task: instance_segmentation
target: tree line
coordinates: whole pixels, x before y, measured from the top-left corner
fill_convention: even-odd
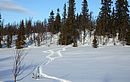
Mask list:
[[[93,19],[92,12],[89,11],[88,6],[88,2],[87,0],[83,0],[82,3],[82,9],[81,7],[82,12],[77,14],[75,13],[76,9],[75,4],[76,4],[75,0],[69,0],[67,5],[65,2],[63,9],[64,10],[62,16],[59,14],[60,10],[59,8],[57,9],[56,16],[55,15],[54,11],[52,10],[48,19],[44,19],[44,21],[40,21],[32,22],[32,20],[31,19],[27,20],[23,20],[18,24],[11,24],[3,25],[1,14],[0,15],[0,48],[2,48],[4,43],[9,48],[13,47],[10,45],[14,42],[17,49],[20,49],[25,47],[30,44],[35,43],[36,46],[40,46],[42,41],[45,41],[47,38],[47,34],[50,33],[52,39],[54,35],[57,34],[59,35],[58,45],[67,45],[72,44],[73,47],[77,47],[78,45],[78,41],[79,41],[84,45],[86,42],[86,37],[89,36],[90,38],[93,37],[92,44],[92,45],[94,48],[98,47],[98,44],[101,44],[106,45],[111,37],[113,40],[113,44],[116,45],[116,43],[115,39],[118,38],[119,41],[124,45],[130,45],[130,23],[129,8],[128,10],[129,5],[127,0],[116,0],[115,5],[112,0],[101,0],[101,6],[99,14],[97,18],[98,19]],[[14,39],[11,38],[14,36],[18,37],[13,41]],[[28,42],[24,41],[27,40],[28,40]],[[112,5],[114,4],[115,6]]]

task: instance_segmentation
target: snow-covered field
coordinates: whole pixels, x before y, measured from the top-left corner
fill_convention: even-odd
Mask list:
[[[28,53],[24,60],[25,65],[26,63],[25,71],[20,77],[20,78],[27,74],[31,72],[31,74],[19,82],[130,82],[130,47],[126,46],[103,46],[95,49],[90,46],[80,46],[76,48],[74,48],[70,46],[63,46],[51,45],[48,47],[49,46],[34,47],[30,47],[23,50]],[[5,49],[0,49],[0,82],[13,82],[12,70],[13,66],[13,58],[15,54],[15,49],[11,49],[3,48]],[[40,76],[37,80],[33,78],[32,79],[34,73],[35,76],[36,74]],[[32,71],[35,67],[35,69],[33,72]]]

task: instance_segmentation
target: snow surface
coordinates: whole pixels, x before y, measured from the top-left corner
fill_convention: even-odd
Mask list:
[[[29,47],[23,50],[28,53],[26,57],[25,58],[24,63],[26,64],[25,71],[19,78],[20,78],[27,74],[31,72],[31,74],[19,82],[130,82],[130,47],[126,46],[104,46],[97,48],[96,49],[86,45],[77,47],[78,48],[74,48],[70,46],[63,46],[51,45],[48,47],[49,46],[33,47]],[[13,59],[15,54],[15,49],[11,49],[3,48],[5,49],[0,49],[0,82],[13,82],[12,70],[13,66]],[[32,78],[34,73],[35,76],[36,74],[40,76],[38,79],[36,79]]]

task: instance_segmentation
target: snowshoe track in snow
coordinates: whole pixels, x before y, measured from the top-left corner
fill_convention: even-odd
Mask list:
[[[47,61],[48,60],[44,65],[48,65],[48,64],[56,59],[64,57],[63,56],[61,53],[61,51],[65,51],[67,47],[63,47],[63,48],[55,52],[51,49],[52,50],[42,51],[45,53],[51,53],[47,56],[46,57]],[[42,67],[43,64],[40,65],[40,67],[39,65],[37,69],[39,74],[37,74],[41,77],[45,77],[44,78],[56,80],[62,82],[71,82],[71,81],[60,78],[53,76],[48,75],[44,73],[43,74]],[[54,53],[57,53],[57,55],[56,57]],[[53,58],[53,56],[54,56],[54,57]]]

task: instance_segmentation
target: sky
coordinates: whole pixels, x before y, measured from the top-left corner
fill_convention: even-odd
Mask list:
[[[64,13],[63,12],[63,7],[65,2],[66,3],[69,1],[67,0],[0,0],[0,12],[2,16],[2,19],[4,19],[4,22],[5,24],[10,22],[11,23],[15,23],[15,22],[17,23],[23,19],[31,19],[35,21],[39,20],[42,21],[46,18],[49,18],[49,14],[53,9],[56,15],[56,11],[58,7],[60,10],[60,14]],[[89,12],[93,11],[93,15],[95,18],[98,14],[101,6],[100,3],[101,3],[100,1],[102,0],[88,0],[88,4]],[[75,0],[76,4],[76,13],[80,13],[81,11],[82,5],[82,1],[84,0]]]

